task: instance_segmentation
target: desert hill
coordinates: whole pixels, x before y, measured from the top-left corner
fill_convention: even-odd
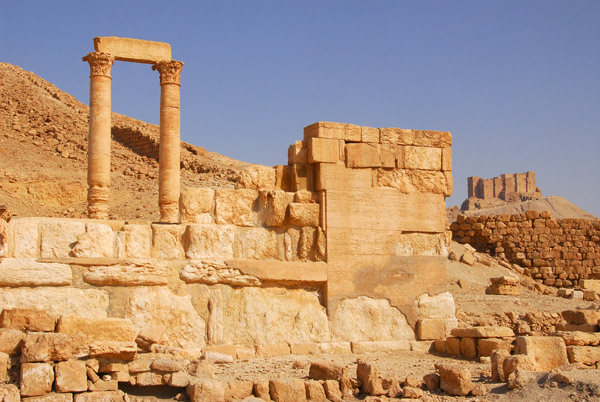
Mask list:
[[[84,217],[86,209],[86,194],[88,115],[88,106],[33,73],[7,63],[0,63],[0,204],[5,204],[10,212],[22,216],[51,216]],[[158,149],[159,127],[116,113],[112,113],[112,166],[110,212],[122,219],[158,220]],[[249,164],[208,151],[203,148],[182,142],[181,147],[182,186],[232,187],[237,180],[239,169]]]

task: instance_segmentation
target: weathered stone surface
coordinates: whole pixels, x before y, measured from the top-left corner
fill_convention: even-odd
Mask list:
[[[269,380],[269,386],[270,396],[273,401],[278,402],[302,402],[306,401],[306,393],[304,383],[302,380],[296,379],[278,379],[274,380]]]
[[[270,190],[266,191],[260,191],[259,196],[258,206],[259,220],[269,227],[278,227],[283,225],[285,220],[288,206],[293,200],[293,193],[286,192],[281,190]],[[306,191],[307,193],[311,194],[310,192]]]
[[[411,350],[411,341],[406,339],[402,340],[395,340],[373,341],[352,341],[351,343],[352,353],[357,354],[382,353],[388,353],[400,351],[406,351]]]
[[[308,163],[308,159],[307,155],[308,149],[308,145],[306,141],[300,141],[295,141],[288,149],[288,164],[291,165],[298,163],[302,163],[304,164]]]
[[[0,315],[0,328],[15,329],[26,331],[54,332],[56,321],[56,316],[45,311],[32,308],[5,308]]]
[[[277,243],[277,235],[275,231],[261,227],[247,228],[238,228],[235,228],[235,236],[233,246],[233,257],[237,259],[255,259],[259,260],[274,259],[278,258]]]
[[[239,176],[239,180],[237,184],[237,188],[252,189],[258,190],[267,189],[273,189],[275,186],[275,171],[272,167],[259,165],[252,165],[241,169]]]
[[[24,340],[21,355],[22,362],[36,362],[59,361],[68,360],[71,356],[71,345],[69,337],[66,334],[39,332],[32,332],[27,334]]]
[[[224,264],[213,262],[207,262],[193,261],[183,267],[180,273],[180,278],[187,283],[201,283],[211,285],[220,283],[235,286],[260,286],[261,282],[256,276],[242,274],[238,269],[229,268]]]
[[[357,360],[357,371],[356,375],[358,380],[362,381],[362,390],[365,394],[370,395],[384,395],[386,392],[383,387],[382,383],[382,379],[377,368],[373,365],[361,360]]]
[[[115,235],[112,229],[109,225],[97,223],[85,223],[86,232],[78,236],[77,242],[73,248],[72,251],[73,256],[81,258],[112,258],[114,255]]]
[[[190,398],[190,402],[225,402],[225,390],[223,385],[221,382],[213,380],[206,380],[204,379],[198,382],[189,385],[186,389],[187,394]]]
[[[137,346],[135,342],[104,341],[97,341],[89,345],[89,353],[91,357],[98,357],[118,359],[129,361],[134,359],[137,352]]]
[[[413,331],[400,311],[390,305],[389,300],[377,299],[362,296],[354,299],[347,299],[341,302],[338,307],[333,313],[331,321],[332,337],[337,340],[348,341],[365,341],[398,340],[410,341],[415,339]]]
[[[319,214],[320,208],[319,204],[311,203],[290,203],[288,210],[288,222],[290,225],[303,226],[319,226]]]
[[[599,362],[600,362],[600,347],[586,346],[568,346],[567,349],[568,356],[570,363],[582,363],[586,365],[592,366]]]
[[[511,348],[512,339],[508,338],[509,339],[491,338],[479,338],[478,341],[478,346],[479,356],[490,356],[493,350],[502,349],[510,352]]]
[[[152,230],[152,257],[160,259],[184,259],[185,255],[182,243],[182,238],[186,227],[182,225],[168,225],[154,224],[151,226]]]
[[[206,343],[206,327],[205,322],[199,315],[191,303],[191,296],[176,296],[169,289],[162,287],[154,287],[150,288],[139,288],[133,289],[126,305],[126,317],[130,318],[137,327],[150,326],[163,326],[168,328],[160,341],[167,345],[182,347],[203,347]]]
[[[74,398],[74,402],[124,402],[123,394],[119,392],[115,391],[94,391],[96,392],[91,392],[75,394]]]
[[[377,184],[382,187],[390,187],[396,189],[403,194],[420,193],[426,193],[441,194],[447,197],[451,195],[453,189],[451,172],[448,176],[444,172],[427,170],[397,169],[379,169],[377,173]]]
[[[212,214],[214,211],[214,200],[215,190],[208,188],[193,188],[187,187],[182,189],[180,199],[180,211],[181,217],[180,221],[183,223],[191,223],[208,224],[213,222]]]
[[[150,372],[145,372],[139,373],[135,375],[135,381],[137,386],[160,386],[164,384],[163,375],[162,373],[152,371]]]
[[[80,360],[67,360],[69,361],[60,362],[55,365],[55,390],[59,392],[82,392],[87,391],[88,386],[87,381],[87,371],[85,362]]]
[[[591,333],[576,331],[558,331],[552,335],[554,335],[562,338],[567,346],[596,346],[600,345],[600,333]]]
[[[58,321],[55,332],[68,335],[74,345],[80,346],[89,344],[99,341],[119,341],[128,342],[135,341],[138,331],[129,319],[113,318],[88,318],[77,316],[71,316],[63,315]]]
[[[8,370],[10,366],[11,361],[10,357],[7,353],[1,352],[0,353],[0,384],[6,383],[8,380]]]
[[[95,266],[89,267],[88,271],[83,273],[83,277],[84,281],[90,284],[101,286],[146,286],[167,285],[167,270],[165,264],[158,260],[151,261],[143,260],[113,265]]]
[[[549,371],[555,368],[569,364],[565,343],[562,338],[558,337],[528,336],[520,336],[516,338],[516,344],[515,349],[516,353],[524,354],[530,357],[534,365],[534,371]]]
[[[467,368],[463,366],[444,363],[438,363],[434,365],[440,376],[440,388],[449,394],[455,396],[464,396],[470,393],[474,386],[471,379],[471,373]]]
[[[44,222],[40,223],[41,250],[40,254],[42,258],[49,258],[72,257],[72,249],[78,240],[78,236],[85,233],[85,224],[81,222],[65,221],[53,221],[51,222]]]
[[[504,365],[504,359],[510,356],[510,352],[506,350],[502,349],[498,349],[492,351],[490,355],[491,365],[491,373],[492,381],[498,382],[499,381],[506,381],[506,377],[504,374],[503,363]]]
[[[256,345],[256,357],[263,358],[267,358],[279,356],[285,356],[291,354],[291,349],[288,343],[274,343],[266,345]]]
[[[474,359],[477,355],[477,338],[470,338],[466,337],[461,339],[461,343],[460,345],[461,351],[461,355],[465,358],[470,359]]]
[[[348,143],[346,146],[346,167],[351,168],[380,167],[382,163],[380,157],[380,144],[358,143]]]
[[[167,61],[171,60],[171,46],[167,43],[129,38],[115,37],[94,37],[94,47],[96,51],[109,54],[117,60],[143,63],[154,64],[160,61]]]
[[[337,402],[341,402],[342,400],[342,395],[339,382],[335,380],[327,380],[323,383],[323,387],[325,391],[327,398],[331,401]]]
[[[14,217],[9,224],[9,231],[12,232],[13,244],[12,257],[19,258],[34,258],[39,256],[39,228],[40,218],[18,218]]]
[[[503,375],[507,381],[511,374],[517,370],[535,371],[535,364],[531,357],[526,355],[512,355],[504,358],[502,363]]]
[[[231,381],[226,384],[225,390],[225,400],[233,402],[239,401],[243,399],[252,395],[253,385],[252,381]]]
[[[508,376],[507,381],[507,385],[510,390],[518,389],[523,388],[528,384],[536,380],[536,376],[535,373],[525,370],[517,369]]]
[[[373,186],[373,176],[370,169],[347,169],[344,165],[330,164],[320,164],[318,167],[316,181],[316,190],[342,190],[346,191],[355,190],[370,190]]]
[[[431,319],[439,319],[456,318],[455,314],[456,310],[454,299],[452,295],[448,291],[437,295],[431,296],[428,294],[424,294],[418,297],[417,302],[418,313],[420,317]]]
[[[106,317],[106,310],[108,307],[108,294],[105,290],[91,289],[64,288],[38,287],[33,289],[16,288],[12,289],[0,289],[0,308],[7,308],[21,307],[26,308],[36,308],[41,310],[45,310],[58,316],[63,314],[74,315],[78,315],[84,317]]]
[[[313,138],[308,139],[308,163],[334,163],[340,160],[340,156],[339,141],[335,139]]]
[[[451,331],[451,335],[457,337],[485,338],[497,338],[514,337],[515,335],[512,329],[508,327],[496,326],[477,326],[479,327],[460,328],[456,328]]]
[[[313,361],[310,365],[309,371],[308,378],[315,380],[339,380],[343,377],[348,377],[348,369],[342,366],[338,365],[325,361]]]
[[[442,160],[441,153],[441,149],[429,147],[407,146],[404,149],[404,165],[406,169],[432,170],[437,171],[441,170],[441,164]]]
[[[183,371],[179,371],[181,372],[176,372],[164,375],[164,382],[168,385],[172,387],[187,387],[189,384],[191,379],[189,374]]]
[[[421,319],[417,321],[416,330],[417,339],[422,340],[438,340],[445,339],[446,335],[446,324],[445,319]]]
[[[352,353],[351,346],[351,342],[324,342],[320,343],[317,343],[317,352],[320,354],[348,354]]]
[[[121,232],[117,232],[116,250],[117,257],[122,258],[136,258],[145,259],[151,257],[152,249],[152,229],[150,225],[134,224],[126,224],[123,227]]]
[[[430,373],[423,376],[423,381],[425,385],[429,391],[435,391],[439,389],[440,385],[440,378],[439,374],[434,373]]]
[[[395,253],[395,255],[403,256],[426,255],[436,255],[447,256],[449,252],[449,242],[450,240],[445,233],[434,234],[426,233],[405,233],[398,237]]]
[[[315,402],[328,402],[327,395],[326,397],[325,391],[321,382],[315,381],[305,381],[306,396],[308,401]]]
[[[5,353],[11,356],[13,356],[20,353],[25,334],[19,330],[0,328],[0,353]]]
[[[188,225],[188,232],[189,246],[185,256],[190,259],[218,259],[220,260],[233,258],[234,253],[233,248],[235,232],[233,226],[225,225],[195,225]]]
[[[7,258],[0,261],[0,287],[7,287],[44,286],[67,286],[72,284],[72,274],[70,266],[66,264],[56,263],[43,263],[31,258]]]
[[[20,380],[20,388],[21,396],[37,396],[46,394],[51,392],[54,379],[54,371],[52,365],[48,363],[21,363]]]
[[[567,310],[560,313],[563,317],[569,324],[580,325],[589,324],[596,325],[600,317],[600,311],[592,310]]]
[[[320,303],[316,293],[298,289],[266,288],[247,287],[240,289],[234,289],[227,303],[224,307],[224,344],[269,344],[293,342],[320,342],[329,340],[329,325],[325,310]]]
[[[232,224],[238,226],[253,226],[257,220],[256,206],[258,195],[258,191],[250,189],[241,189],[235,190],[221,189],[215,191],[215,222],[220,225]]]
[[[183,366],[182,362],[177,361],[172,359],[162,358],[158,358],[152,362],[151,367],[154,370],[165,372],[176,372],[182,370]]]
[[[29,397],[22,400],[29,402],[73,402],[73,393],[56,393],[52,392],[41,396]],[[6,402],[10,402],[5,399],[4,400]],[[0,399],[2,400],[1,396]],[[0,394],[1,395],[1,390]]]

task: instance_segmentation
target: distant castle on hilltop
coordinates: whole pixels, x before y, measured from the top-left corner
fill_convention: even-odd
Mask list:
[[[536,185],[535,172],[529,171],[525,173],[505,174],[489,179],[484,179],[475,176],[467,178],[468,193],[468,197],[461,206],[461,210],[467,210],[488,208],[542,198],[542,192]]]

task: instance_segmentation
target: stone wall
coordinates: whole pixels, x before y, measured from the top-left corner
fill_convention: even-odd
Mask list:
[[[535,172],[529,171],[525,173],[503,174],[498,177],[487,179],[483,179],[475,176],[467,178],[468,198],[462,203],[461,210],[468,210],[493,207],[510,203],[519,202],[541,198],[542,196],[541,190],[536,185]]]
[[[139,155],[148,157],[157,160],[159,155],[159,144],[157,136],[150,130],[145,130],[140,127],[121,125],[113,125],[111,131],[113,138]]]
[[[414,329],[419,319],[428,320],[442,337],[455,322],[453,303],[435,315],[424,313],[421,299],[445,292],[445,264],[450,238],[446,226],[444,198],[452,193],[450,133],[386,128],[379,129],[338,123],[319,122],[305,128],[304,139],[291,145],[286,166],[251,166],[241,171],[236,189],[188,188],[181,190],[179,224],[42,218],[13,218],[8,226],[6,257],[0,261],[0,308],[28,307],[47,310],[59,317],[67,315],[95,318],[128,318],[140,332],[159,326],[167,328],[159,343],[184,348],[205,348],[224,344],[254,350],[262,345],[285,345],[286,350],[344,351],[377,349],[386,341],[387,348],[410,349],[415,341]]]
[[[525,273],[544,285],[559,287],[582,286],[582,280],[600,278],[600,221],[581,219],[552,219],[550,212],[528,211],[517,215],[505,215],[468,217],[460,216],[451,226],[454,239],[463,244],[469,243],[479,251],[486,252],[522,266]]]

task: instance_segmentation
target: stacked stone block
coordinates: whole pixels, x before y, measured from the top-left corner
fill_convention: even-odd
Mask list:
[[[114,125],[111,129],[112,137],[122,144],[131,149],[136,153],[143,156],[157,160],[159,156],[159,142],[157,136],[150,130],[145,130],[140,127],[134,127]]]
[[[454,239],[463,244],[469,243],[478,250],[505,259],[524,268],[525,274],[548,286],[563,287],[581,286],[584,279],[600,279],[600,221],[581,219],[552,219],[550,212],[528,211],[520,214],[510,215],[465,217],[461,215],[451,226]]]

